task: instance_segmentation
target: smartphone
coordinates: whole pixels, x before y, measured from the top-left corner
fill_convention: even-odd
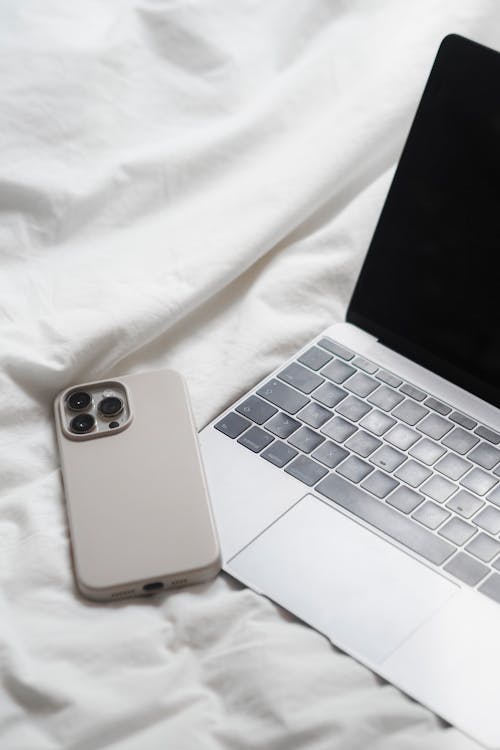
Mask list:
[[[221,556],[185,380],[171,369],[81,384],[65,389],[55,398],[55,418],[77,585],[84,596],[97,601],[114,600],[152,593],[209,580],[220,571]]]

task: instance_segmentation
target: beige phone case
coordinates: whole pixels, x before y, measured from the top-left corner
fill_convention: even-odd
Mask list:
[[[93,600],[108,600],[150,593],[152,583],[159,589],[191,584],[208,580],[216,575],[221,565],[220,552],[185,381],[176,372],[164,370],[74,386],[62,392],[55,400],[56,427],[61,459],[76,578],[80,591]],[[65,405],[68,394],[99,385],[117,384],[125,390],[130,411],[124,427],[97,435],[71,435],[66,426]]]

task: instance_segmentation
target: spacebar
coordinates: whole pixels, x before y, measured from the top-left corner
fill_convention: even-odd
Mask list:
[[[441,564],[457,549],[443,539],[439,538],[379,500],[373,498],[365,492],[334,474],[330,474],[316,486],[316,490],[337,504],[420,555],[429,561],[437,565]]]

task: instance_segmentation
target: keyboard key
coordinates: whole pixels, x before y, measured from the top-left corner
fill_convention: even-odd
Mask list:
[[[348,395],[346,391],[331,383],[326,382],[313,392],[313,398],[328,407],[334,407],[344,399]]]
[[[278,412],[266,425],[266,429],[268,430],[277,436],[284,439],[288,438],[292,433],[300,427],[300,423],[296,420],[282,412]]]
[[[490,506],[487,506],[476,515],[473,520],[474,524],[475,524],[484,530],[495,536],[500,533],[500,511]]]
[[[471,586],[475,586],[489,571],[489,569],[465,553],[460,551],[444,566],[444,570],[450,573],[463,582]]]
[[[442,446],[426,438],[422,438],[409,452],[412,456],[427,465],[431,465],[447,451]]]
[[[285,467],[284,471],[298,479],[307,485],[312,486],[329,472],[328,470],[309,458],[303,455],[300,455]]]
[[[455,484],[453,484],[443,477],[435,475],[430,478],[420,489],[420,491],[437,501],[441,503],[445,502],[453,493],[457,488]]]
[[[479,442],[478,438],[462,429],[463,428],[454,428],[452,432],[443,440],[443,444],[449,448],[462,455],[466,453],[475,445]]]
[[[406,399],[403,403],[399,404],[392,412],[392,415],[412,426],[421,420],[429,411],[420,405],[409,399]]]
[[[385,411],[391,411],[396,405],[402,401],[404,397],[399,393],[386,386],[380,386],[368,399],[368,401],[381,409]]]
[[[477,426],[477,422],[469,417],[462,414],[460,412],[454,411],[449,417],[449,419],[463,427],[470,430]]]
[[[357,427],[356,427],[346,420],[337,416],[321,428],[321,432],[337,442],[342,442],[348,438],[357,431]]]
[[[445,510],[441,507],[430,501],[425,501],[425,503],[418,508],[411,516],[427,527],[434,530],[450,516],[450,513]]]
[[[434,398],[435,397],[430,397],[423,403],[429,408],[437,412],[442,415],[446,416],[452,411],[451,407],[450,407]]]
[[[376,377],[383,382],[390,386],[394,388],[398,388],[401,384],[402,380],[393,374],[385,370],[379,370]]]
[[[325,380],[323,378],[300,365],[294,362],[286,367],[285,369],[278,374],[278,379],[279,378],[303,392],[309,394]]]
[[[325,438],[312,430],[309,427],[303,426],[289,438],[288,442],[295,447],[306,453],[309,453],[320,445],[325,439]]]
[[[420,402],[426,398],[427,394],[414,386],[405,382],[401,387],[400,391],[406,395]]]
[[[500,486],[497,486],[492,492],[488,494],[488,500],[492,502],[496,505],[500,507]]]
[[[371,410],[371,406],[362,401],[355,396],[349,396],[337,406],[336,411],[349,419],[353,421],[357,421],[364,416]]]
[[[386,440],[393,445],[402,450],[408,450],[420,437],[414,430],[401,424],[396,424],[385,436],[385,440]]]
[[[276,379],[271,379],[256,392],[265,399],[281,409],[292,414],[294,414],[306,405],[309,401],[309,399]]]
[[[261,456],[273,464],[281,468],[299,453],[294,449],[282,442],[278,440],[273,442],[273,443],[261,453]]]
[[[484,426],[480,426],[475,430],[475,434],[487,440],[495,445],[500,444],[500,435],[492,430]]]
[[[266,432],[257,426],[253,426],[240,437],[237,442],[242,444],[247,448],[256,453],[260,452],[264,448],[275,439]]]
[[[466,542],[476,533],[476,529],[470,524],[457,517],[453,517],[448,521],[446,522],[439,532],[443,536],[453,543],[459,546],[463,545]]]
[[[369,473],[373,471],[373,467],[355,456],[350,456],[336,468],[336,471],[348,479],[356,483],[362,481]]]
[[[358,430],[358,432],[351,437],[345,444],[346,448],[364,457],[368,457],[372,453],[381,445],[381,441],[366,432],[362,430]]]
[[[360,423],[360,426],[379,436],[383,435],[388,429],[396,423],[396,421],[387,415],[377,409],[373,409],[368,415],[364,417]]]
[[[313,346],[298,358],[298,361],[303,364],[316,371],[322,367],[332,359],[332,356],[323,350]]]
[[[435,469],[443,474],[453,480],[457,480],[469,470],[472,465],[469,461],[467,461],[452,453],[449,453],[436,463]]]
[[[475,536],[472,540],[465,548],[469,552],[484,562],[490,562],[500,551],[500,542],[494,539],[486,534],[482,532]]]
[[[328,420],[333,417],[333,413],[322,406],[313,402],[312,402],[299,412],[297,416],[312,427],[317,428],[321,427]]]
[[[486,580],[478,589],[479,591],[495,601],[495,602],[500,603],[500,577],[497,573],[493,573]]]
[[[354,364],[361,369],[370,374],[374,374],[378,370],[378,366],[367,360],[357,355],[353,361],[353,365]]]
[[[418,424],[418,429],[432,439],[439,440],[452,428],[452,424],[442,417],[435,414],[429,414]]]
[[[485,469],[492,469],[500,460],[500,450],[486,443],[481,443],[468,453],[468,458]]]
[[[410,459],[403,464],[395,473],[395,477],[396,477],[412,487],[417,487],[431,475],[431,471],[417,462]]]
[[[251,396],[236,408],[236,411],[260,425],[267,421],[272,416],[277,413],[277,409],[256,396]]]
[[[249,420],[245,419],[237,414],[233,412],[228,414],[213,427],[233,439],[240,435],[251,423]]]
[[[353,367],[339,360],[334,360],[328,364],[321,370],[321,374],[336,383],[341,384],[357,371]]]
[[[348,361],[354,358],[354,354],[346,348],[339,344],[327,338],[323,338],[317,343],[322,347],[326,349],[337,356]]]
[[[379,467],[389,472],[393,471],[406,460],[406,456],[388,445],[384,445],[375,453],[371,456],[370,461]]]
[[[466,488],[481,496],[488,492],[498,483],[498,479],[490,475],[478,468],[474,468],[459,482]]]
[[[345,388],[355,394],[363,398],[371,394],[380,385],[373,378],[361,372],[358,372],[349,378],[345,384]]]
[[[470,493],[464,490],[460,490],[446,503],[447,507],[459,514],[465,518],[470,518],[484,503]]]
[[[348,451],[336,444],[330,441],[325,441],[312,453],[312,457],[324,464],[330,468],[334,468],[349,455]]]
[[[376,470],[365,479],[361,486],[369,491],[377,497],[381,499],[385,498],[394,488],[398,486],[398,482],[384,473]]]
[[[408,514],[412,511],[424,500],[423,496],[404,486],[401,486],[388,498],[386,502],[402,511],[403,513]]]
[[[429,532],[386,504],[372,497],[365,491],[345,481],[337,475],[331,474],[318,484],[316,490],[337,504],[385,534],[436,565],[441,565],[451,554],[456,548],[445,540]]]

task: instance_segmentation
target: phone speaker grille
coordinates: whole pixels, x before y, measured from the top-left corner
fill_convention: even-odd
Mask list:
[[[176,579],[170,582],[170,586],[173,587],[177,586],[186,585],[188,582],[188,578],[182,578],[180,579]]]
[[[118,592],[116,592],[111,595],[111,598],[116,599],[134,595],[137,591],[134,589],[127,589],[129,590],[125,590]]]

